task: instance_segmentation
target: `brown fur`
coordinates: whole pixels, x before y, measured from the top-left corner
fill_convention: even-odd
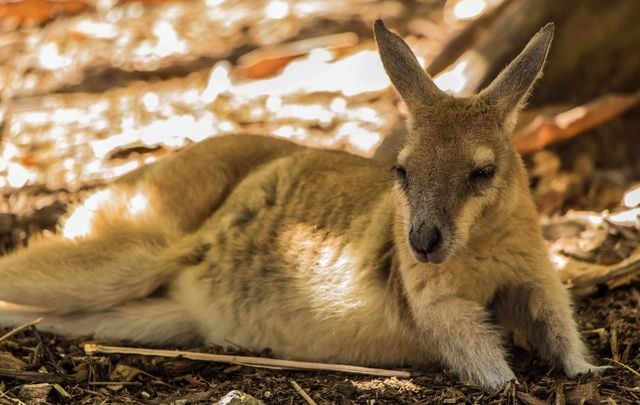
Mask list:
[[[546,26],[495,82],[481,94],[465,99],[451,98],[437,89],[403,41],[378,22],[374,28],[385,68],[412,113],[409,136],[397,162],[407,171],[406,187],[388,169],[372,161],[340,152],[310,149],[277,139],[236,135],[206,141],[124,177],[110,188],[111,198],[98,209],[90,235],[69,241],[53,240],[0,260],[0,299],[26,306],[36,306],[46,315],[42,327],[69,334],[93,334],[102,339],[126,339],[149,345],[213,343],[223,345],[230,343],[257,351],[270,348],[276,356],[305,360],[394,366],[439,361],[464,379],[488,387],[497,387],[514,378],[502,343],[505,330],[515,330],[527,337],[546,359],[562,366],[569,376],[600,369],[590,364],[571,313],[569,298],[547,258],[522,162],[511,146],[510,135],[514,118],[543,66],[553,30]],[[422,256],[407,243],[411,225],[423,229],[436,225],[443,236],[439,248]],[[32,317],[35,308],[0,308],[0,319],[6,326]],[[495,175],[479,185],[469,180],[477,165],[495,165]],[[131,197],[142,194],[149,204],[141,213],[128,209]],[[498,324],[491,323],[487,307],[493,303]]]

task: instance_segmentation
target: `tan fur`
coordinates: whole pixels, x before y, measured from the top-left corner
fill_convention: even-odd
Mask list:
[[[547,31],[533,39],[526,56],[538,63],[526,86],[511,86],[513,75],[503,74],[495,87],[510,98],[492,94],[457,100],[440,93],[422,71],[403,41],[377,23],[376,35],[387,71],[412,111],[411,131],[398,163],[406,166],[409,185],[405,189],[385,166],[346,153],[305,148],[285,141],[256,136],[238,135],[208,140],[124,177],[110,188],[112,198],[97,210],[90,235],[70,241],[54,240],[0,260],[0,299],[23,305],[41,307],[47,314],[43,327],[65,333],[93,334],[102,339],[124,339],[152,345],[231,344],[258,351],[268,348],[278,357],[341,363],[393,366],[439,361],[466,380],[488,387],[497,387],[514,378],[502,342],[506,330],[515,330],[527,337],[546,359],[561,365],[569,376],[598,369],[589,363],[573,319],[568,296],[548,260],[521,161],[512,148],[507,124],[539,73],[551,37]],[[442,225],[442,248],[433,257],[442,263],[418,261],[406,237],[415,219]],[[496,177],[477,190],[468,191],[469,170],[494,162]],[[13,325],[34,315],[0,307],[0,322]],[[131,210],[131,198],[142,195],[148,206],[140,212]],[[490,322],[489,306],[493,307],[498,324]]]
[[[485,146],[480,146],[473,152],[473,161],[475,166],[480,167],[493,163],[495,159],[494,151],[490,148]]]

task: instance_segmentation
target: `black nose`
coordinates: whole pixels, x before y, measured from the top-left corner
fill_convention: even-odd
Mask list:
[[[433,253],[442,243],[442,236],[439,228],[432,226],[428,226],[423,223],[419,226],[416,232],[412,226],[409,235],[409,240],[414,250],[419,253],[425,255]]]

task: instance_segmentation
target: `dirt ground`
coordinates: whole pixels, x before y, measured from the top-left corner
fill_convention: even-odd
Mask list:
[[[0,343],[0,404],[28,403],[30,394],[35,402],[86,404],[100,403],[175,404],[214,403],[231,390],[240,390],[270,404],[296,404],[305,402],[291,383],[296,382],[316,403],[357,404],[456,404],[460,403],[523,404],[636,404],[640,403],[640,374],[625,367],[640,370],[640,279],[628,286],[611,292],[602,291],[599,295],[576,303],[577,316],[585,337],[598,362],[612,365],[611,371],[603,376],[588,376],[575,380],[570,380],[523,349],[512,348],[513,357],[511,361],[520,384],[497,391],[488,391],[462,384],[451,375],[437,368],[430,370],[411,370],[416,376],[408,379],[378,378],[337,373],[270,370],[185,360],[135,356],[86,357],[82,348],[84,340],[66,340],[51,334],[41,333],[34,326]]]

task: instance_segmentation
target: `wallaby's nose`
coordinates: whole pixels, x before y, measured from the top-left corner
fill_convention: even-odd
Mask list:
[[[441,232],[438,227],[432,226],[427,226],[424,222],[419,226],[417,231],[412,227],[409,234],[409,240],[412,247],[417,253],[424,255],[432,254],[442,243],[442,237]]]

